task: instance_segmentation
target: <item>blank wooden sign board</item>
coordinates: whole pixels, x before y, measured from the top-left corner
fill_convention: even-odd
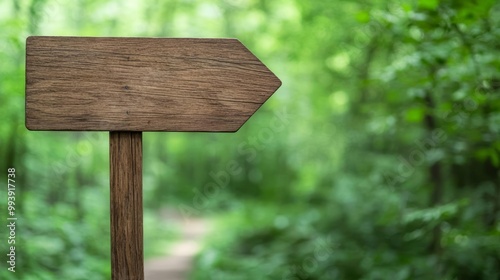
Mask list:
[[[26,39],[26,125],[29,130],[95,131],[110,131],[110,191],[112,280],[144,280],[143,258],[142,195],[142,131],[235,132],[280,87],[281,81],[244,46],[237,39],[203,39],[60,37],[33,36]]]

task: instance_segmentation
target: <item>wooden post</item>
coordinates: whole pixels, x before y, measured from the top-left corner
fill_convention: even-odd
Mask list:
[[[143,212],[142,189],[142,132],[110,132],[110,191],[111,239],[111,256],[112,280],[140,280],[144,279],[143,257]]]

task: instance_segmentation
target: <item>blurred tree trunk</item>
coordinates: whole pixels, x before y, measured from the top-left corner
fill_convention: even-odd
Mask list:
[[[442,201],[444,189],[442,174],[442,164],[440,160],[437,160],[428,167],[428,175],[430,180],[429,182],[432,187],[430,198],[430,206],[435,207],[440,205]],[[434,111],[436,107],[436,105],[430,89],[425,91],[424,100],[425,109],[424,124],[426,132],[426,137],[433,137],[431,136],[437,127],[437,122]],[[440,244],[441,238],[441,224],[439,223],[433,227],[431,241],[429,248],[430,252],[437,255],[438,257],[442,254],[442,249]],[[435,88],[435,80],[434,76],[436,71],[433,68],[430,75],[432,80],[432,88]]]

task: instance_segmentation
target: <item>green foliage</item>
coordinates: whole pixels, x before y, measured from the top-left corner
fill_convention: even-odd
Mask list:
[[[18,279],[109,279],[108,134],[104,133],[27,132],[24,126],[24,39],[31,35],[202,37],[237,37],[282,79],[283,87],[235,134],[146,133],[144,137],[144,188],[146,256],[161,254],[176,237],[175,228],[161,222],[156,213],[164,207],[173,207],[186,216],[207,216],[216,219],[216,230],[195,263],[192,279],[498,279],[500,263],[500,93],[500,6],[497,1],[403,0],[380,1],[216,0],[192,1],[90,1],[26,0],[0,2],[0,171],[13,166],[18,170],[19,264]],[[0,220],[7,218],[4,199],[0,200]],[[0,270],[0,279],[14,276],[5,270]],[[1,241],[0,252],[6,252],[6,243]],[[0,172],[0,179],[6,182],[5,171]]]

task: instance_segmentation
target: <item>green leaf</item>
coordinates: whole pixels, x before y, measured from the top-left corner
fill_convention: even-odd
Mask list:
[[[439,4],[439,0],[419,0],[418,4],[420,8],[431,10],[436,10]]]
[[[370,20],[370,15],[368,11],[359,11],[355,16],[356,20],[361,23],[368,23]]]
[[[493,165],[493,166],[498,167],[500,166],[500,159],[498,153],[493,149],[491,149],[490,156],[491,161]]]
[[[415,108],[410,108],[410,109],[406,111],[406,115],[405,117],[408,122],[416,123],[421,122],[425,114],[424,109],[419,107],[413,107]]]

